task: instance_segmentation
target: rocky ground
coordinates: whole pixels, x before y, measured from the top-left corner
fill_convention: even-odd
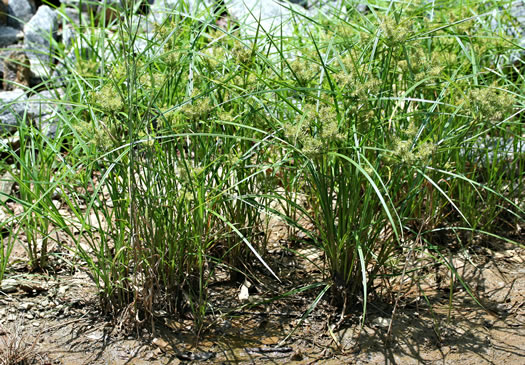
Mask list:
[[[210,316],[199,336],[194,332],[191,319],[176,320],[159,314],[154,333],[148,332],[127,336],[107,318],[102,318],[97,306],[95,289],[81,268],[74,272],[68,269],[51,274],[32,274],[25,271],[23,265],[2,284],[0,300],[0,346],[10,344],[23,354],[41,364],[175,364],[185,362],[233,363],[358,364],[416,364],[522,364],[525,357],[525,250],[508,245],[491,246],[478,245],[454,255],[453,263],[476,295],[472,297],[457,282],[451,293],[448,283],[450,273],[442,269],[425,274],[420,272],[419,283],[411,289],[392,287],[391,292],[376,296],[369,304],[365,324],[361,327],[361,311],[358,307],[340,322],[336,310],[324,299],[303,322],[301,318],[321,288],[279,300],[255,304],[269,293],[262,285],[255,283],[243,294],[244,288],[224,281],[210,287],[210,300],[215,313]],[[302,282],[320,282],[319,272],[311,262],[275,248],[268,258],[273,267],[280,267],[285,287],[300,287]],[[316,264],[322,261],[321,253],[311,249],[297,248],[298,252]],[[18,246],[12,259],[15,269],[26,253]],[[298,330],[281,344],[296,326]],[[477,304],[473,298],[480,301],[484,308]]]

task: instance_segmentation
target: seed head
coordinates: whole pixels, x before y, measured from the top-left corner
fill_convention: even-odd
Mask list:
[[[102,110],[107,112],[112,113],[118,112],[122,110],[124,106],[121,95],[117,91],[112,83],[106,83],[100,90],[94,94],[94,102],[98,104]]]

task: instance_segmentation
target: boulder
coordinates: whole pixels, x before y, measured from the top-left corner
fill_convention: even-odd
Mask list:
[[[516,20],[516,26],[514,30],[513,35],[518,39],[518,43],[523,47],[525,47],[525,0],[521,0],[513,2],[510,8],[510,13]],[[523,56],[524,53],[522,49],[521,55]]]
[[[24,51],[20,49],[11,50],[3,60],[3,89],[7,91],[19,88],[26,88],[30,86],[31,75],[30,74],[30,62]]]
[[[26,93],[22,90],[4,91],[0,91],[0,132],[14,132],[24,117],[32,123],[49,137],[54,138],[58,130],[59,120],[58,116],[60,108],[69,108],[65,105],[59,103],[64,95],[63,89],[56,89],[54,90],[45,90],[39,93],[33,95],[28,98]]]
[[[287,36],[293,35],[293,26],[292,22],[293,12],[288,8],[293,8],[297,12],[301,12],[302,7],[289,3],[279,3],[275,1],[253,0],[223,0],[229,14],[237,21],[241,24],[241,28],[249,35],[255,35],[260,23],[261,30],[259,30],[259,34],[271,34]]]
[[[47,137],[52,139],[56,138],[57,134],[60,130],[59,129],[59,125],[58,121],[59,119],[56,114],[51,114],[40,117],[37,121],[37,126],[40,131]]]
[[[365,4],[361,3],[356,6],[356,10],[361,13],[364,14],[366,14],[370,12],[370,10],[367,4]]]
[[[155,0],[150,3],[149,14],[148,16],[149,20],[155,23],[162,24],[171,14],[176,13],[196,16],[201,18],[203,14],[213,14],[215,0],[188,0],[184,1],[176,0]]]
[[[470,161],[484,165],[488,163],[492,163],[493,160],[510,162],[519,160],[519,157],[525,155],[525,141],[511,139],[505,140],[499,137],[483,137],[485,138],[480,138],[466,148],[462,148],[461,153]]]
[[[523,35],[525,32],[525,0],[517,0],[512,3],[510,10],[511,15],[516,18],[516,19],[519,24],[521,32]]]
[[[70,8],[79,9],[82,4],[82,8],[81,11],[85,13],[96,13],[98,6],[99,8],[99,3],[98,1],[88,0],[61,0],[60,3],[66,6],[66,9],[72,9]]]
[[[289,2],[302,6],[306,8],[309,8],[311,5],[308,0],[288,0]]]
[[[8,26],[1,26],[0,24],[0,48],[3,48],[16,43],[23,39],[23,32],[19,29]]]
[[[57,111],[59,102],[64,95],[64,91],[60,89],[56,89],[52,90],[45,90],[35,94],[31,96],[27,99],[27,115],[33,119],[38,119],[45,115],[55,114]]]
[[[75,8],[66,8],[56,13],[58,14],[59,30],[58,38],[67,50],[71,46],[77,37],[77,31],[82,23],[84,25],[89,24],[88,16],[85,12],[81,13]]]
[[[27,21],[29,21],[35,13],[36,9],[34,2],[31,0],[2,0],[5,2],[7,1],[7,6],[8,14],[7,25],[17,28],[21,29]]]
[[[63,26],[62,33],[62,44],[64,45],[65,49],[69,49],[73,43],[77,36],[77,33],[75,27],[70,24],[66,24]]]
[[[505,4],[493,12],[491,22],[491,26],[494,31],[497,31],[499,27],[502,27],[505,32],[510,36],[516,39],[518,45],[525,48],[525,0],[516,0],[509,4]],[[522,65],[522,60],[525,55],[525,51],[522,49],[510,55],[509,61],[512,64]],[[497,13],[503,11],[507,11],[515,21],[514,24],[500,24],[500,14]]]
[[[56,11],[45,5],[42,5],[28,23],[24,27],[25,38],[24,39],[24,47],[31,63],[31,70],[34,75],[39,78],[48,78],[50,74],[50,66],[52,62],[52,53],[55,45],[53,40],[57,38],[58,24],[58,19]]]
[[[0,131],[4,132],[7,131],[14,132],[25,112],[27,97],[23,90],[14,90],[12,91],[0,91]]]
[[[15,50],[10,52],[4,60],[3,67],[3,88],[7,91],[22,88],[26,88],[30,86],[31,79],[30,64],[29,59],[23,50]]]

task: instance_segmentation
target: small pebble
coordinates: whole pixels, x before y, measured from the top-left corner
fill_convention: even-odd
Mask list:
[[[50,301],[46,299],[47,300],[43,300],[40,304],[39,306],[42,308],[47,309],[49,307],[50,303]]]
[[[386,328],[390,326],[390,319],[381,317],[377,317],[372,321],[372,325],[382,328]]]
[[[66,293],[69,288],[67,285],[65,286],[60,286],[58,290],[58,294],[62,296]]]
[[[5,293],[12,293],[17,291],[18,282],[16,280],[12,279],[4,279],[1,284],[0,292],[1,291]]]
[[[34,304],[35,303],[29,302],[25,302],[21,304],[20,303],[19,309],[25,311],[29,310],[29,309],[33,308]]]

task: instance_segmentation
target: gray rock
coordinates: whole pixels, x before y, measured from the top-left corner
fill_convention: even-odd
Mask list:
[[[45,115],[52,114],[56,112],[58,108],[59,108],[57,104],[61,99],[64,95],[64,91],[60,89],[54,90],[45,90],[39,93],[33,95],[27,99],[27,112],[30,117],[35,118]]]
[[[91,22],[89,14],[85,12],[81,12],[76,8],[65,8],[63,9],[57,10],[58,20],[59,26],[71,25],[75,27],[82,26],[87,26]]]
[[[214,5],[216,1],[214,0],[187,0],[183,2],[179,0],[155,0],[151,3],[148,17],[150,22],[161,24],[169,18],[171,14],[176,13],[195,16],[201,19],[205,18],[213,14]]]
[[[308,7],[308,0],[291,0],[280,3],[276,1],[266,0],[221,0],[229,15],[236,21],[240,23],[242,31],[249,35],[254,35],[257,30],[259,20],[264,31],[260,31],[260,33],[281,34],[281,26],[284,36],[291,36],[293,33],[293,26],[291,23],[294,12],[305,12],[304,7]],[[203,21],[215,22],[215,18],[218,7],[216,0],[188,0],[183,3],[178,0],[155,0],[150,7],[150,12],[148,18],[148,23],[163,23],[172,13],[185,14],[197,18]],[[332,1],[324,1],[328,3],[332,3]]]
[[[6,91],[0,92],[0,132],[10,132],[15,131],[24,116],[27,120],[31,120],[37,128],[43,132],[48,137],[53,138],[57,135],[59,123],[58,109],[68,107],[60,105],[60,101],[64,94],[63,90],[47,90],[28,98],[23,90]]]
[[[356,10],[361,13],[364,14],[366,14],[371,11],[370,10],[367,4],[359,4],[356,6]]]
[[[513,14],[513,16],[525,18],[525,1],[523,0],[515,0],[511,5],[511,11]]]
[[[16,44],[11,46],[10,46],[3,49],[0,49],[0,74],[3,74],[3,61],[8,57],[11,52],[16,51],[23,51],[23,46],[20,44]]]
[[[341,13],[346,13],[350,10],[355,9],[359,11],[359,6],[361,5],[355,4],[349,4],[348,8],[344,5],[342,0],[323,0],[316,3],[315,2],[315,6],[311,6],[308,10],[308,15],[315,18],[319,14],[324,14],[324,16],[329,17],[334,16],[339,17]]]
[[[8,0],[8,14],[7,25],[17,28],[22,28],[26,22],[30,20],[36,10],[34,2],[31,0]]]
[[[100,3],[101,3],[100,6],[101,8],[106,7],[110,7],[116,10],[121,11],[125,10],[125,1],[127,0],[101,0]]]
[[[6,47],[8,46],[16,43],[23,39],[23,32],[18,29],[8,26],[0,26],[0,48]]]
[[[23,90],[15,90],[11,91],[4,91],[0,92],[0,131],[14,131],[18,125],[25,112],[26,106],[27,96]]]
[[[230,15],[241,24],[241,30],[245,32],[249,35],[255,35],[259,24],[263,28],[259,32],[270,34],[280,35],[287,36],[293,35],[293,25],[291,22],[293,15],[292,11],[287,8],[293,8],[296,12],[301,12],[302,7],[288,3],[282,5],[276,2],[259,0],[225,0],[225,5]]]
[[[50,307],[54,307],[53,303],[50,301],[46,299],[45,299],[39,303],[39,307],[43,309],[49,309]]]
[[[516,38],[517,42],[521,47],[525,47],[525,0],[517,0],[512,3],[508,9],[511,16],[515,19],[516,23],[515,25],[503,25],[504,29],[505,29],[507,34],[515,38]],[[517,51],[510,56],[509,60],[511,64],[517,64],[521,65],[525,56],[525,52],[522,48],[521,50]],[[491,22],[492,27],[496,26],[496,29],[499,25],[497,22],[497,17],[493,17],[496,21],[496,25]],[[506,9],[504,7],[502,10]]]
[[[153,4],[151,4],[150,9],[149,18],[152,22],[156,23],[161,24],[168,18],[172,11],[180,8],[180,2],[177,0],[155,0]]]
[[[86,12],[95,11],[99,4],[93,1],[79,0],[61,0],[61,4],[63,4],[71,8],[79,9],[80,7],[81,2],[82,4],[82,12]]]
[[[475,142],[462,150],[462,154],[470,161],[474,163],[478,163],[482,164],[489,163],[496,159],[500,161],[513,161],[521,156],[521,157],[525,156],[525,140],[516,140],[512,139],[504,140],[503,138],[495,137],[488,137],[483,139],[479,139]]]
[[[74,40],[77,36],[77,30],[80,25],[81,17],[83,24],[87,24],[86,13],[81,13],[76,9],[71,8],[67,8],[58,13],[58,21],[62,29],[60,34],[62,43],[65,45],[66,49],[70,47]]]
[[[14,184],[15,184],[15,179],[8,170],[0,179],[0,202],[4,203],[10,198]],[[0,217],[2,218],[2,222],[7,221],[9,218],[7,214],[5,213],[3,209],[0,209]],[[1,149],[4,150],[5,147],[2,145]]]
[[[71,24],[80,25],[81,17],[82,15],[82,20],[83,22],[87,22],[87,18],[85,13],[80,13],[78,9],[76,8],[66,8],[63,10],[63,14],[61,14],[61,19],[58,20],[63,24]]]
[[[58,22],[57,12],[45,5],[42,5],[28,23],[24,27],[25,38],[24,39],[24,47],[31,63],[31,70],[34,75],[40,78],[48,78],[50,75],[50,65],[52,60],[51,55],[55,44],[51,40],[57,38]]]
[[[60,120],[57,113],[52,113],[50,114],[42,115],[36,118],[35,119],[35,124],[41,133],[47,137],[51,139],[55,139],[59,131]]]
[[[97,13],[102,14],[104,11],[105,13],[103,18],[101,14],[99,17],[98,24],[99,27],[110,24],[114,23],[125,12],[126,0],[99,0],[100,4],[97,9]]]
[[[1,283],[1,285],[0,290],[5,293],[12,293],[17,291],[18,282],[16,280],[12,279],[4,279]]]
[[[69,24],[65,24],[62,30],[62,43],[66,48],[67,49],[72,45],[74,40],[77,36],[77,34],[75,28]]]
[[[180,8],[180,2],[177,0],[155,0],[153,4],[150,7],[149,19],[155,23],[162,24],[169,16],[173,11]]]
[[[525,1],[523,0],[519,0],[512,3],[509,11],[512,16],[516,19],[518,28],[515,31],[519,37],[521,37],[522,42],[525,37]]]
[[[291,3],[299,5],[304,7],[307,8],[309,7],[309,1],[307,0],[287,0]]]

